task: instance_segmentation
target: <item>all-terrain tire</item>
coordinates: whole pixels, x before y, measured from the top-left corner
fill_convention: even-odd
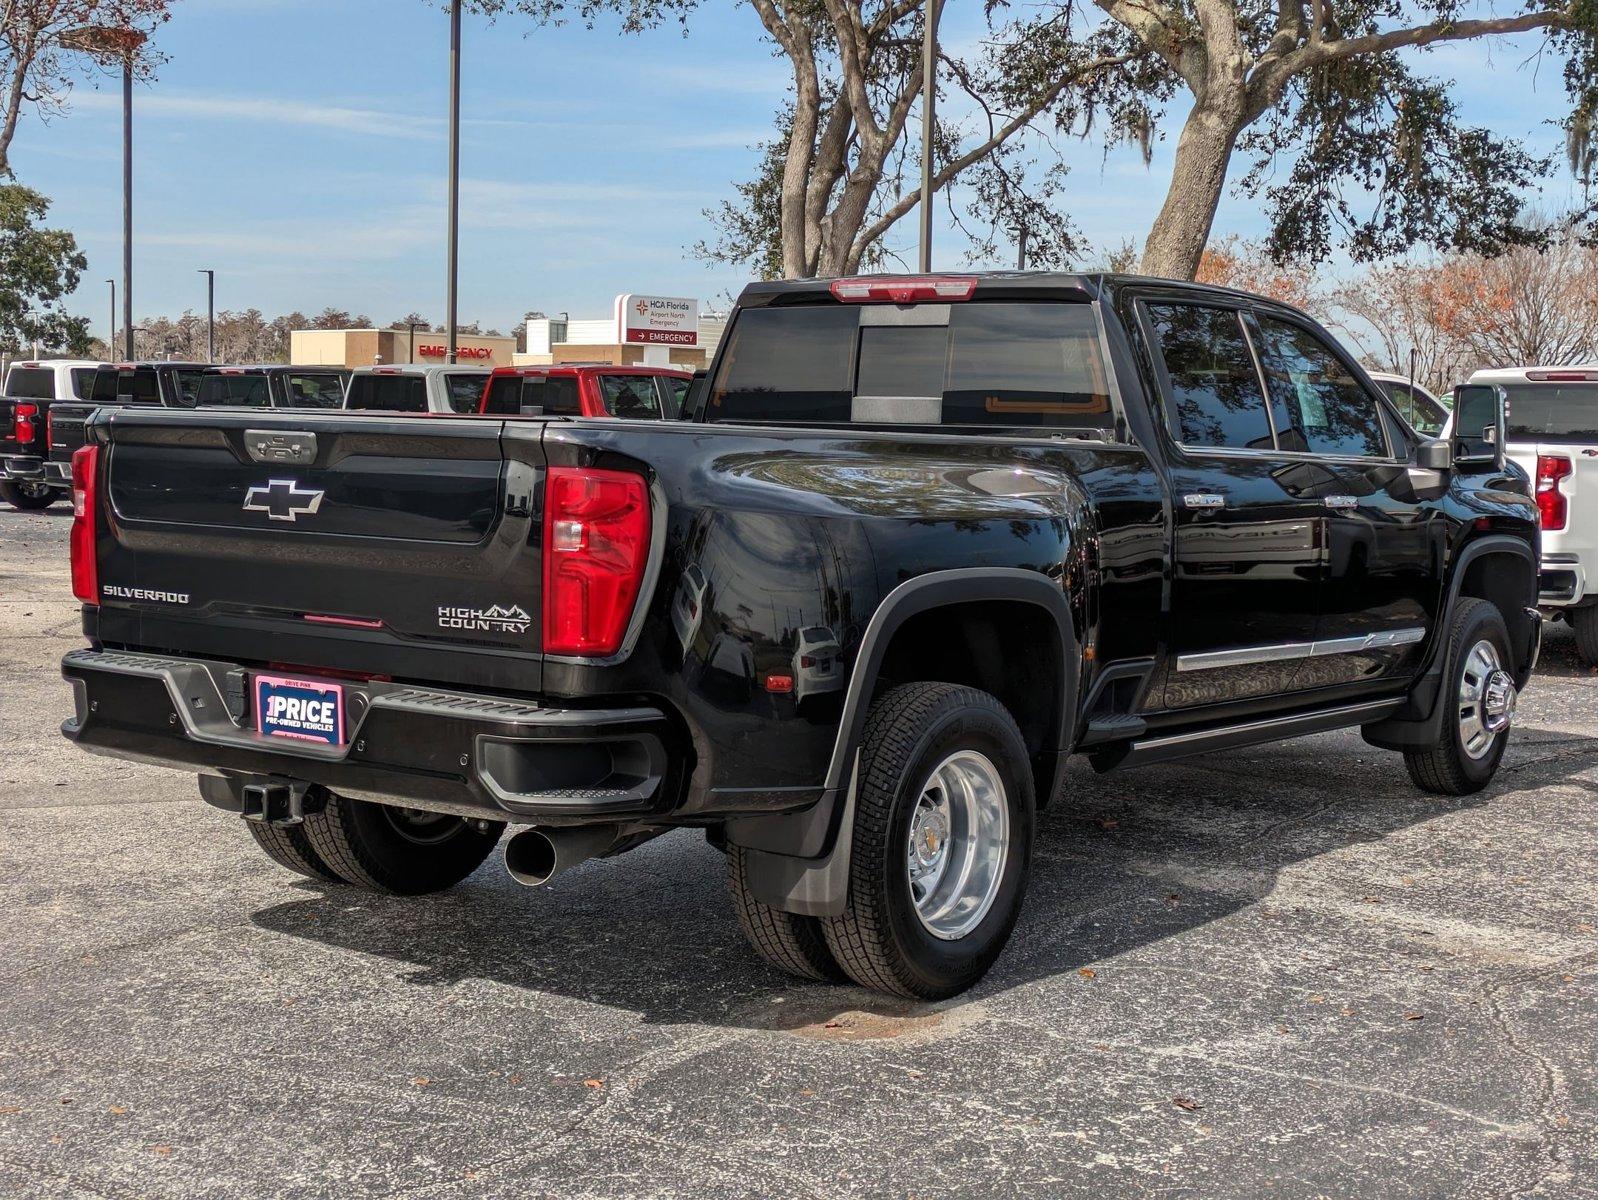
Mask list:
[[[960,993],[981,978],[1002,951],[1017,920],[1029,873],[1035,818],[1035,798],[1027,748],[1012,716],[993,695],[968,687],[943,683],[913,683],[894,688],[875,702],[868,715],[859,762],[846,912],[823,922],[827,944],[837,962],[861,986],[916,999],[941,999]],[[991,903],[976,927],[953,939],[934,936],[917,913],[906,866],[913,818],[924,787],[939,765],[960,751],[976,751],[996,769],[1008,814],[1007,848]]]
[[[1460,598],[1449,629],[1444,670],[1438,703],[1446,708],[1437,741],[1430,747],[1405,751],[1405,762],[1414,784],[1428,792],[1456,796],[1472,794],[1484,788],[1494,777],[1507,745],[1510,729],[1506,728],[1495,735],[1487,752],[1474,757],[1467,752],[1460,728],[1459,712],[1467,658],[1472,648],[1484,639],[1493,643],[1503,664],[1511,661],[1511,645],[1501,612],[1490,602],[1477,598]]]
[[[324,862],[311,845],[304,824],[292,826],[277,826],[254,820],[245,820],[246,825],[259,848],[278,865],[309,878],[327,882],[342,883],[343,879]],[[306,824],[317,820],[321,814],[306,816]]]
[[[373,891],[404,895],[418,895],[446,889],[468,877],[492,851],[504,829],[504,823],[490,823],[486,832],[462,818],[422,813],[330,794],[324,811],[304,824],[310,846],[325,864],[347,883]]]
[[[1569,616],[1569,622],[1574,632],[1578,655],[1587,666],[1598,666],[1598,602],[1573,610]]]
[[[771,907],[755,897],[748,883],[747,850],[735,845],[727,845],[727,880],[735,912],[747,940],[760,957],[776,968],[798,977],[821,982],[846,982],[849,978],[828,949],[820,918],[790,913]]]
[[[26,489],[20,486],[14,481],[0,481],[0,498],[20,511],[41,511],[50,507],[62,494],[58,489],[41,487]]]

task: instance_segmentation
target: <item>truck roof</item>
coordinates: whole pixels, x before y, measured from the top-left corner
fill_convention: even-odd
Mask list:
[[[929,279],[975,280],[977,294],[1007,293],[1023,298],[1026,294],[1096,299],[1111,290],[1133,285],[1170,288],[1229,297],[1244,297],[1278,303],[1258,294],[1216,285],[1126,273],[1093,272],[1087,273],[1003,270],[934,272],[929,274],[883,273],[843,277],[848,280],[893,282]],[[753,281],[746,286],[736,302],[742,306],[759,306],[783,301],[829,295],[831,286],[838,278]]]
[[[1578,382],[1583,381],[1598,382],[1598,365],[1586,364],[1570,365],[1540,365],[1506,368],[1495,368],[1478,370],[1469,375],[1468,383]]]
[[[352,375],[392,375],[396,374],[409,375],[427,375],[447,373],[474,373],[484,375],[490,374],[492,369],[483,366],[460,364],[422,364],[405,363],[401,364],[378,364],[353,368]]]
[[[39,359],[14,361],[10,363],[7,369],[20,368],[28,369],[55,368],[95,368],[109,364],[99,360],[77,359]]]

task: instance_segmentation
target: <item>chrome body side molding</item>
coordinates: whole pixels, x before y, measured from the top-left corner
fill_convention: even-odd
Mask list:
[[[1178,672],[1191,672],[1293,659],[1356,653],[1379,649],[1388,649],[1416,644],[1424,640],[1426,631],[1423,627],[1411,627],[1356,636],[1305,642],[1250,646],[1178,656],[1177,667]]]

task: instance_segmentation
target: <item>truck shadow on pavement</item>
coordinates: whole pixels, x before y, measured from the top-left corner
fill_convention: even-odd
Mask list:
[[[524,890],[506,877],[497,851],[470,880],[445,894],[406,900],[305,882],[291,885],[297,898],[254,913],[256,927],[405,965],[404,985],[444,989],[474,980],[638,1012],[646,1022],[782,1030],[834,1040],[900,1036],[944,1022],[975,1001],[1049,978],[1093,971],[1095,964],[1257,906],[1269,918],[1280,873],[1296,864],[1372,842],[1512,793],[1563,783],[1598,764],[1598,738],[1524,727],[1492,789],[1471,798],[1435,797],[1413,788],[1398,756],[1370,749],[1351,732],[1104,776],[1073,765],[1062,794],[1040,817],[1031,887],[1017,930],[993,972],[970,993],[941,1005],[887,999],[858,988],[805,984],[764,966],[744,944],[724,888],[722,855],[691,830],[669,835],[619,858],[585,864],[541,890]],[[1393,886],[1380,866],[1375,879],[1360,879],[1362,863],[1337,880],[1351,909]]]

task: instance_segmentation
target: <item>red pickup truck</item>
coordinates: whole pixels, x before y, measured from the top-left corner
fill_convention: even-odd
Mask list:
[[[485,415],[524,415],[627,418],[652,420],[680,418],[692,374],[668,368],[584,363],[496,368],[488,378],[479,412]]]

